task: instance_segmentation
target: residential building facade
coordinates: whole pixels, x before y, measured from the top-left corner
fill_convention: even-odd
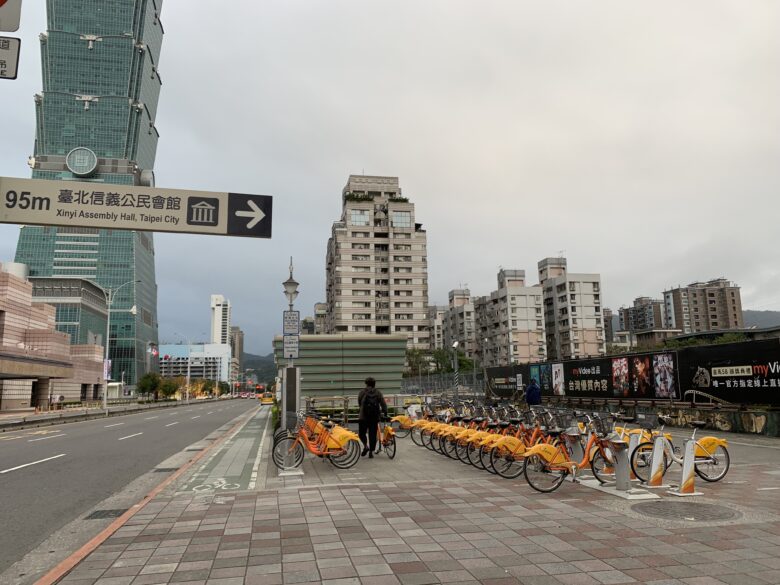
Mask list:
[[[552,360],[557,360],[604,355],[606,351],[603,318],[601,307],[601,279],[599,274],[591,273],[568,273],[566,258],[546,258],[538,262],[539,280],[543,289],[544,303],[544,315],[547,351],[547,357]]]
[[[498,288],[489,295],[474,298],[476,357],[482,367],[506,366],[515,363],[528,363],[546,360],[545,331],[544,326],[542,289],[539,285],[525,286],[525,270],[514,270],[500,269],[497,278]]]
[[[36,128],[34,151],[29,161],[34,179],[94,181],[100,185],[91,193],[69,193],[65,184],[64,195],[107,202],[121,190],[110,185],[154,185],[153,167],[159,135],[155,125],[161,81],[158,71],[163,32],[160,16],[161,0],[114,0],[103,10],[85,8],[80,0],[56,0],[47,3],[47,32],[40,35],[43,91],[35,96]],[[25,226],[21,228],[15,261],[29,265],[31,277],[73,277],[93,281],[104,289],[114,289],[128,282],[134,285],[121,288],[111,308],[110,358],[113,379],[118,380],[123,371],[130,386],[157,363],[147,361],[147,348],[157,343],[157,291],[154,267],[153,233],[82,228]]]
[[[664,328],[665,324],[664,302],[660,300],[656,300],[649,297],[638,297],[633,302],[633,306],[629,307],[621,307],[619,310],[619,321],[621,330],[634,332],[647,331]]]
[[[402,196],[397,177],[363,176],[351,175],[342,193],[343,210],[340,220],[333,224],[326,255],[326,333],[399,334],[407,335],[409,347],[427,350],[431,346],[428,328],[427,234],[416,221],[414,204]]]
[[[327,304],[325,303],[319,302],[314,304],[314,334],[323,334],[326,332],[327,312]]]
[[[679,329],[683,334],[712,331],[740,329],[744,328],[741,300],[740,287],[724,278],[720,278],[705,282],[694,282],[685,287],[678,287],[664,291],[665,325],[666,329]]]
[[[230,342],[232,355],[233,360],[237,360],[239,369],[242,367],[242,358],[244,351],[244,333],[239,326],[231,326],[230,331],[231,338]]]
[[[211,312],[211,344],[229,344],[231,339],[231,302],[223,296],[218,294],[212,294],[210,302]]]
[[[443,343],[445,348],[452,348],[454,343],[458,341],[458,351],[468,358],[473,359],[477,350],[476,339],[475,312],[474,306],[469,289],[454,289],[449,292],[449,302],[446,312],[444,313],[442,327],[444,335]]]
[[[164,377],[187,377],[188,373],[191,380],[197,379],[212,380],[223,382],[231,382],[231,347],[229,343],[219,344],[173,344],[160,346],[160,374]]]
[[[602,310],[606,343],[610,344],[614,342],[614,335],[613,314],[612,310],[608,308],[603,308]]]
[[[427,310],[430,345],[431,350],[444,349],[444,317],[447,310],[447,306],[433,305],[429,305]]]

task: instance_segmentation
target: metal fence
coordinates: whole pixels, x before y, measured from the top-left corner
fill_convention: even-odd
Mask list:
[[[432,374],[415,377],[403,378],[400,390],[402,394],[428,395],[455,394],[456,388],[459,395],[472,395],[485,396],[485,381],[481,373],[473,372],[460,372],[456,381],[454,373]]]

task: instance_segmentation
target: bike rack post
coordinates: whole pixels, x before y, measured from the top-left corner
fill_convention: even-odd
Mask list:
[[[631,491],[630,470],[630,466],[629,455],[630,451],[626,442],[622,440],[610,440],[610,446],[614,456],[615,489],[619,491]]]
[[[639,433],[630,433],[629,438],[628,449],[629,459],[635,450],[638,446],[640,437]],[[636,480],[637,478],[629,464],[629,476],[630,480]]]
[[[664,457],[665,441],[663,436],[659,435],[655,439],[652,452],[651,461],[651,467],[650,472],[646,486],[652,488],[670,487],[663,484],[663,477],[665,472]]]
[[[666,492],[673,496],[685,497],[702,495],[702,493],[695,491],[694,483],[695,473],[695,440],[690,439],[685,442],[683,457],[682,473],[679,487],[676,489],[669,490]]]

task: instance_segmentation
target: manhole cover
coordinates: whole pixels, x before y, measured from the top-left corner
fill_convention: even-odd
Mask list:
[[[631,507],[633,511],[656,518],[704,522],[728,520],[740,517],[741,513],[725,506],[703,503],[667,500],[659,500],[639,503]]]
[[[127,509],[108,509],[104,510],[98,510],[92,513],[85,518],[87,520],[102,519],[113,518],[117,518],[127,511]]]

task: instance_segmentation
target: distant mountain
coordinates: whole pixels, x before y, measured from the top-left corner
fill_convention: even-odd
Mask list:
[[[256,355],[248,353],[243,353],[242,358],[242,365],[243,369],[254,369],[259,381],[268,381],[273,380],[277,373],[273,353],[263,356]]]
[[[780,326],[780,311],[771,311],[743,310],[743,314],[744,324],[746,328],[754,327],[761,328],[777,326]]]

